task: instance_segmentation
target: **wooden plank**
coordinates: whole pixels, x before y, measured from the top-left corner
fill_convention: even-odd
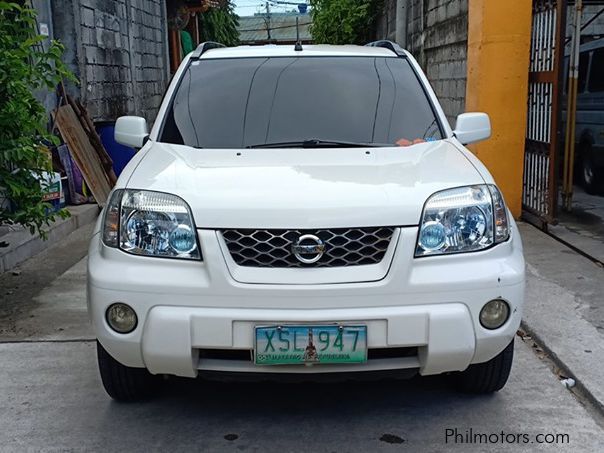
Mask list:
[[[102,163],[87,134],[75,113],[71,105],[63,105],[57,109],[55,120],[61,134],[67,144],[72,155],[94,197],[99,205],[103,206],[106,202],[112,186],[107,175],[104,170]]]
[[[92,145],[95,149],[100,158],[112,188],[118,180],[113,169],[113,162],[106,150],[86,109],[79,100],[75,99],[66,92],[63,81],[61,81],[59,88],[60,100],[58,105],[69,104],[72,108],[78,118]],[[53,125],[53,130],[55,129],[56,125]]]
[[[86,109],[79,100],[75,100],[75,101],[68,96],[68,98],[72,107],[78,116],[80,121],[99,157],[102,163],[109,180],[111,186],[115,185],[117,178],[113,169],[113,162],[110,156],[106,150]]]

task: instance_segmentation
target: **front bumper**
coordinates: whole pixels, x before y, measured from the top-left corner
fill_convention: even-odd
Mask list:
[[[462,370],[472,363],[486,362],[503,350],[512,339],[520,323],[524,292],[524,262],[519,234],[514,225],[512,237],[507,243],[477,253],[413,259],[417,227],[401,228],[398,244],[387,273],[380,281],[333,284],[252,284],[239,282],[233,278],[215,232],[206,230],[199,231],[204,263],[132,256],[102,245],[98,234],[91,240],[88,268],[88,300],[90,316],[99,341],[114,358],[127,366],[145,367],[155,374],[169,374],[192,377],[207,370],[220,371],[278,373],[321,373],[411,369],[416,368],[423,375]],[[255,366],[251,360],[231,360],[200,358],[200,350],[253,350],[253,326],[260,324],[291,324],[352,321],[368,325],[368,349],[416,347],[417,354],[411,356],[375,359],[361,365],[279,366]],[[138,327],[128,335],[118,334],[109,328],[105,320],[105,312],[110,303],[125,302],[134,308],[139,318]],[[485,330],[477,320],[482,305],[494,298],[503,298],[510,304],[511,314],[505,325],[494,331]]]

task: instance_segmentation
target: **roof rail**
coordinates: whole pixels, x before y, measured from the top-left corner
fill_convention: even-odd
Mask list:
[[[208,41],[201,43],[191,55],[191,59],[199,59],[203,53],[204,53],[208,50],[218,48],[223,48],[227,47],[223,44],[216,42],[211,41]]]
[[[365,46],[372,47],[378,47],[385,48],[390,50],[399,56],[405,56],[404,50],[396,43],[392,41],[388,40],[379,40],[365,44]]]

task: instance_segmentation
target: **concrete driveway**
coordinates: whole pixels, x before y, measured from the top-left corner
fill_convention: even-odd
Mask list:
[[[4,306],[14,308],[0,314],[0,451],[7,451],[311,451],[324,452],[381,451],[554,451],[585,452],[604,451],[604,434],[600,416],[589,410],[564,387],[550,370],[547,363],[536,356],[529,345],[516,338],[516,358],[510,380],[504,390],[493,396],[466,396],[451,390],[443,378],[428,378],[399,381],[392,380],[364,383],[308,384],[238,383],[177,379],[166,380],[164,391],[148,403],[121,404],[111,401],[103,391],[96,367],[95,344],[87,322],[84,296],[85,286],[85,232],[76,232],[63,243],[22,265],[20,275],[0,275],[0,288]],[[489,436],[489,443],[479,443],[483,434]],[[42,279],[38,271],[43,268],[46,273]],[[537,440],[554,442],[539,444]]]
[[[603,451],[604,433],[578,401],[565,389],[522,341],[517,344],[516,359],[511,380],[503,391],[491,397],[461,395],[449,389],[443,379],[437,378],[362,383],[314,384],[226,383],[199,380],[171,379],[157,398],[147,403],[123,404],[113,402],[104,393],[97,372],[94,342],[85,341],[6,343],[0,345],[3,366],[0,372],[0,449],[12,451],[35,450],[112,451],[315,451],[320,452],[371,451],[529,451]],[[445,435],[455,429],[465,438],[469,431],[492,435],[493,444],[455,444]],[[565,443],[538,445],[535,435],[552,433],[569,434]],[[501,443],[501,432],[507,435],[528,434],[529,443]]]

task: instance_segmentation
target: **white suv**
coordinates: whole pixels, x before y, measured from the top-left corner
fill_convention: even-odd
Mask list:
[[[208,42],[186,57],[172,80],[150,135],[143,118],[121,117],[114,132],[118,142],[141,149],[125,169],[109,199],[90,243],[88,267],[88,306],[98,341],[99,368],[106,391],[117,400],[133,400],[151,395],[161,374],[192,377],[221,373],[313,379],[338,373],[359,376],[378,373],[401,375],[449,373],[464,391],[484,393],[501,389],[507,380],[513,356],[513,339],[520,322],[523,303],[524,265],[520,235],[488,170],[462,145],[490,137],[489,116],[477,113],[460,115],[452,132],[427,79],[412,56],[391,42],[382,41],[366,46],[276,46],[227,48]]]

